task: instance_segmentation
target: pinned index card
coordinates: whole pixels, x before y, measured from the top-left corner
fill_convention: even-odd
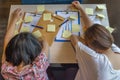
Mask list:
[[[55,24],[48,24],[47,27],[47,32],[55,32],[56,26],[55,28]]]
[[[15,30],[14,33],[14,35],[17,35],[19,33],[18,30]]]
[[[72,27],[72,32],[80,32],[80,25],[76,24],[73,24]]]
[[[43,15],[43,19],[44,21],[49,20],[51,20],[51,13],[44,13]]]
[[[77,19],[77,16],[73,15],[72,16],[71,14],[69,18],[73,20]]]
[[[24,22],[28,23],[26,22],[32,22],[33,21],[33,17],[31,16],[26,16],[24,20]]]
[[[16,23],[16,25],[18,25],[22,23],[23,21],[21,17]]]
[[[37,8],[37,12],[43,12],[45,10],[45,6],[43,5],[38,5]]]
[[[20,31],[21,32],[30,32],[30,31],[29,27],[25,26],[27,27],[22,27]]]
[[[38,29],[36,32],[35,30],[32,34],[37,38],[41,37],[42,35],[40,31]]]
[[[97,7],[96,5],[97,9],[104,10],[102,9],[106,9],[105,5],[97,5]]]
[[[62,36],[64,38],[69,38],[71,36],[71,32],[68,30],[64,30]]]
[[[106,25],[106,29],[111,33],[115,30],[114,28],[107,26]]]
[[[96,15],[100,18],[104,18],[106,17],[102,14],[98,14]]]
[[[93,15],[93,9],[91,8],[85,8],[85,12],[89,15]]]

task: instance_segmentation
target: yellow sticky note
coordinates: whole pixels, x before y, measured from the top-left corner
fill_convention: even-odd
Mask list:
[[[55,24],[48,24],[47,27],[47,31],[50,32],[55,32],[56,27]]]
[[[105,5],[99,5],[95,6],[97,7],[97,9],[103,10],[101,9],[106,9]]]
[[[44,13],[43,15],[43,19],[44,21],[49,20],[51,20],[51,13]]]
[[[37,8],[37,12],[43,12],[45,10],[45,6],[43,5],[38,5]]]
[[[24,20],[24,22],[28,23],[26,22],[32,22],[33,18],[32,16],[26,16]]]
[[[104,18],[106,17],[102,14],[98,14],[96,15],[100,18]]]
[[[29,27],[25,26],[27,27],[22,27],[20,31],[23,32],[30,32],[30,31]]]
[[[70,15],[70,19],[74,20],[77,19],[77,16],[73,15]]]
[[[38,30],[32,33],[36,38],[38,38],[42,36],[42,35],[40,31]]]
[[[18,25],[22,23],[23,21],[21,17],[16,23],[16,25]]]
[[[18,30],[15,30],[14,33],[14,35],[17,35],[19,33]]]
[[[63,31],[62,37],[65,38],[69,38],[71,36],[71,32],[67,30]]]
[[[72,32],[80,32],[80,25],[76,24],[73,24],[72,27]]]
[[[93,9],[91,8],[85,8],[85,12],[89,15],[93,15]]]
[[[107,26],[106,25],[106,29],[111,33],[115,30],[114,28]]]

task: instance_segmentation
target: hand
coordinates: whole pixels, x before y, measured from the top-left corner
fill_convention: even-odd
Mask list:
[[[78,36],[74,35],[71,35],[70,40],[71,38],[71,42],[74,48],[75,48],[76,44],[77,46],[78,40],[79,42]]]
[[[73,0],[72,5],[78,9],[79,10],[83,9],[82,8],[79,2],[80,1],[74,1]]]
[[[10,19],[14,22],[16,22],[22,17],[23,13],[22,9],[18,8],[12,13],[12,18]]]

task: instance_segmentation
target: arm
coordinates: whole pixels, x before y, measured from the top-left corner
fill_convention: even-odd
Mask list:
[[[79,10],[82,16],[83,21],[86,27],[87,28],[93,25],[93,23],[85,12],[81,5],[80,5],[79,1],[73,1],[72,4],[74,6]]]
[[[20,18],[23,13],[21,9],[17,9],[12,13],[10,22],[8,26],[7,25],[7,30],[4,40],[3,51],[2,60],[2,64],[5,60],[5,50],[8,43],[14,35],[15,28],[15,24],[19,18]]]

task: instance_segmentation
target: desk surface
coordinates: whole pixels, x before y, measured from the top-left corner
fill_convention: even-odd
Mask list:
[[[70,42],[53,42],[52,46],[50,47],[50,51],[47,55],[49,59],[50,63],[76,63],[76,61],[75,54]],[[35,12],[37,5],[12,5],[10,11],[10,15],[11,13],[11,12],[15,10],[16,8],[20,8],[24,10],[26,12]],[[46,9],[51,11],[54,12],[58,10],[65,10],[67,9],[69,5],[68,4],[66,5],[67,4],[57,5],[59,4],[55,5],[56,4],[52,5],[45,5],[45,7]],[[105,15],[106,16],[105,19],[101,20],[102,25],[107,26],[109,26],[107,11],[105,8],[104,10],[99,12],[100,13]],[[96,6],[98,4],[82,4],[83,8],[93,8],[95,10]],[[96,14],[96,13],[94,10],[94,14]],[[10,16],[9,19],[10,21]],[[105,5],[104,3],[103,5]]]

